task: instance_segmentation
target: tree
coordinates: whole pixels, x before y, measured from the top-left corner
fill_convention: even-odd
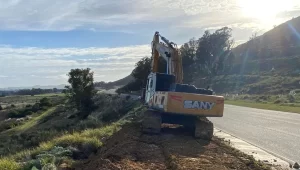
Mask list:
[[[58,89],[57,88],[53,88],[53,92],[56,93],[58,92]]]
[[[69,99],[71,103],[75,104],[76,107],[79,111],[78,115],[84,118],[85,118],[89,115],[92,110],[94,106],[93,100],[92,99],[96,92],[94,88],[94,83],[93,72],[91,72],[90,68],[86,68],[88,69],[71,69],[71,71],[67,74],[69,77],[68,81],[70,84],[70,86],[65,86],[66,90],[64,91],[66,95]]]
[[[196,53],[199,41],[194,39],[196,38],[193,38],[189,40],[190,41],[181,46],[180,50],[180,54],[182,58],[182,63],[184,75],[183,78],[184,83],[190,83],[195,75],[195,67],[194,63],[196,58]]]
[[[196,69],[199,70],[198,74],[206,75],[211,76],[217,75],[222,69],[223,65],[225,60],[224,58],[231,50],[233,43],[233,39],[231,39],[232,35],[231,36],[232,29],[227,27],[223,27],[223,28],[216,30],[212,35],[209,31],[205,31],[204,35],[197,41],[199,41],[198,46],[196,53],[196,58],[195,62],[196,66]]]
[[[135,81],[140,81],[143,87],[145,85],[147,81],[147,77],[151,71],[151,62],[152,62],[151,58],[147,57],[145,57],[143,58],[135,64],[135,67],[131,74],[135,79]]]

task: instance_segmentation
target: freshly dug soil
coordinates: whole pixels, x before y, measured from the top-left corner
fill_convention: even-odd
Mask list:
[[[213,138],[212,141],[198,140],[194,139],[189,131],[179,126],[165,125],[164,126],[160,135],[143,134],[141,131],[140,125],[138,123],[127,125],[105,142],[105,145],[94,155],[90,156],[90,158],[76,165],[76,170],[155,170],[175,169],[182,170],[225,170],[229,169],[244,170],[253,170],[270,169],[270,167],[261,163],[257,162],[251,157],[241,153],[225,144],[223,141],[217,138]]]

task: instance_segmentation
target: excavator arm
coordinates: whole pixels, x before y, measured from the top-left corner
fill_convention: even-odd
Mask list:
[[[176,78],[176,83],[182,83],[183,79],[182,59],[177,48],[175,43],[171,42],[164,37],[159,34],[159,32],[155,32],[152,43],[152,72],[156,73],[157,71],[158,73],[158,62],[160,55],[167,63],[167,68],[166,73],[169,74],[173,74]],[[160,38],[164,41],[163,42],[159,42]]]

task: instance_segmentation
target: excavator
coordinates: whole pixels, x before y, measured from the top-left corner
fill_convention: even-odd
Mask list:
[[[213,95],[213,91],[207,88],[197,88],[193,85],[183,84],[183,74],[182,59],[176,44],[161,36],[159,32],[155,32],[152,43],[152,58],[151,71],[147,78],[146,88],[143,89],[142,99],[147,109],[144,114],[144,118],[142,122],[142,130],[144,133],[159,134],[161,130],[161,124],[165,123],[170,124],[176,124],[185,126],[193,130],[194,137],[206,140],[211,140],[213,133],[213,123],[206,118],[209,117],[222,117],[224,110],[224,97],[222,96]],[[158,65],[159,57],[162,57],[166,62],[167,68],[165,73],[158,73]]]

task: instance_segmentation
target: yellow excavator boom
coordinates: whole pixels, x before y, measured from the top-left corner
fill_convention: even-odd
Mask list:
[[[169,42],[166,38],[160,35],[157,31],[154,35],[152,43],[152,70],[150,70],[154,73],[158,73],[158,64],[159,56],[162,55],[162,57],[166,60],[168,69],[168,73],[166,74],[171,74],[175,76],[175,82],[181,84],[183,83],[183,74],[182,63],[182,59],[179,53],[179,51],[177,47],[173,42]],[[159,41],[160,36],[164,43]]]

